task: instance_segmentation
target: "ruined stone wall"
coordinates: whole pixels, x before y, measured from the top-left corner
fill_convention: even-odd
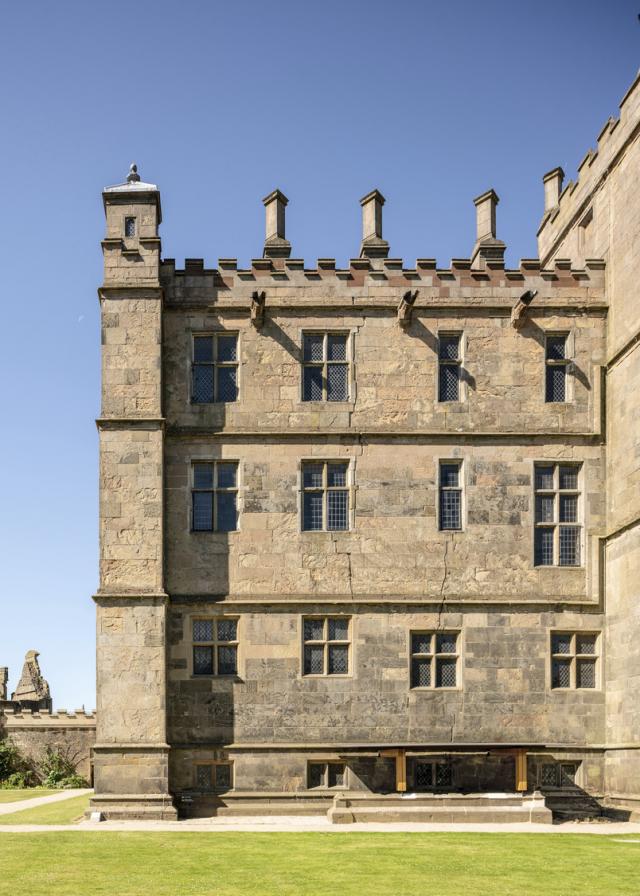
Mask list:
[[[95,713],[89,713],[79,710],[74,713],[61,710],[52,713],[42,710],[38,712],[23,711],[17,712],[5,709],[0,715],[0,724],[4,724],[4,733],[19,749],[23,755],[37,762],[44,756],[47,748],[58,751],[71,760],[76,766],[77,772],[91,782],[93,777],[92,756],[93,746],[96,739],[96,722]]]

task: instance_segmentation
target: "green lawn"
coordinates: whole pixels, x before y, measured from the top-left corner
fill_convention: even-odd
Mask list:
[[[60,792],[59,790],[40,787],[16,789],[0,789],[0,804],[17,801],[27,800]]]
[[[27,809],[17,811],[0,816],[0,825],[7,824],[70,824],[80,819],[87,808],[89,803],[89,795],[84,795]]]
[[[27,896],[42,892],[50,896],[73,896],[90,891],[93,896],[258,896],[446,896],[564,896],[574,892],[584,896],[637,896],[640,891],[640,843],[616,841],[613,837],[592,835],[341,833],[123,833],[77,832],[0,834],[0,895]]]

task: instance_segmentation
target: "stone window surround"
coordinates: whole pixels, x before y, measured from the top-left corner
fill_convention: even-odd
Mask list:
[[[325,791],[334,792],[337,790],[348,790],[350,781],[349,778],[349,768],[346,762],[339,760],[325,760],[318,757],[313,759],[308,759],[306,763],[306,789],[315,792],[321,792]],[[310,778],[310,765],[321,765],[325,766],[323,777],[324,781],[322,785],[315,787],[311,787],[309,782]],[[342,785],[329,785],[328,776],[329,766],[342,766],[344,779]]]
[[[466,471],[467,465],[463,458],[447,456],[443,457],[438,456],[433,458],[436,466],[436,524],[438,533],[463,533],[466,528],[466,512],[467,508],[466,495]],[[442,529],[440,515],[441,515],[440,502],[441,484],[440,486],[441,468],[445,464],[457,465],[459,468],[459,483],[458,487],[460,491],[460,522],[461,524],[459,529]]]
[[[186,532],[189,536],[227,538],[237,535],[241,530],[242,511],[244,503],[243,498],[244,491],[243,480],[243,469],[242,462],[236,457],[231,458],[207,455],[191,456],[186,462],[188,466],[188,499],[186,503]],[[215,529],[209,530],[193,530],[192,525],[192,495],[194,487],[194,464],[215,464],[218,463],[236,463],[236,504],[237,524],[236,529],[228,532],[222,532]]]
[[[468,394],[465,373],[465,366],[467,342],[466,333],[464,330],[458,328],[445,326],[436,330],[436,339],[435,360],[436,366],[435,389],[434,401],[437,407],[441,410],[445,410],[447,404],[457,406],[467,401]],[[439,401],[441,359],[439,355],[439,345],[441,337],[452,337],[454,336],[459,338],[459,360],[458,401]]]
[[[212,324],[212,325],[196,328],[189,326],[187,330],[189,345],[186,361],[186,368],[185,381],[187,394],[186,401],[187,407],[194,409],[199,407],[224,406],[230,402],[193,402],[192,371],[194,361],[194,337],[226,335],[236,337],[236,353],[237,359],[235,363],[236,371],[236,384],[237,396],[233,404],[239,403],[242,396],[242,329],[237,327],[227,328],[220,324]]]
[[[531,543],[531,567],[538,572],[549,570],[556,572],[563,570],[586,570],[589,574],[587,559],[587,542],[588,538],[586,513],[587,505],[585,498],[587,491],[585,479],[585,464],[582,460],[566,459],[557,456],[548,459],[540,458],[534,459],[531,463],[531,492],[532,496],[531,513],[532,534]],[[580,556],[580,564],[575,566],[554,564],[536,565],[535,548],[536,506],[536,469],[540,466],[554,466],[554,490],[557,496],[559,491],[555,486],[557,476],[556,467],[565,466],[574,466],[578,468],[578,525],[580,529],[580,540],[579,544]],[[554,561],[557,556],[557,549],[554,545]],[[595,562],[596,572],[598,567],[596,552]],[[558,523],[555,529],[560,529]]]
[[[603,653],[604,640],[602,636],[602,632],[589,628],[583,630],[575,628],[571,629],[551,628],[548,634],[548,661],[546,665],[547,690],[554,694],[566,694],[578,692],[594,693],[602,691],[603,685],[602,671],[604,658]],[[553,647],[553,639],[554,635],[572,635],[572,652],[568,654],[557,654],[558,657],[563,657],[571,660],[571,685],[567,687],[553,687],[553,662],[554,658]],[[576,686],[576,657],[595,660],[595,688],[581,688]],[[595,654],[577,654],[575,648],[576,636],[595,636]]]
[[[311,680],[320,679],[328,681],[334,679],[354,679],[355,654],[354,615],[337,611],[326,613],[304,613],[299,616],[299,669],[298,680]],[[348,673],[335,673],[329,674],[327,670],[328,658],[327,654],[329,642],[327,628],[328,624],[327,620],[336,618],[345,619],[348,624],[348,642],[344,641],[336,642],[346,645],[348,649]],[[323,642],[325,646],[324,667],[323,673],[311,673],[305,674],[305,644],[304,627],[305,619],[324,619],[324,627],[325,637]]]
[[[573,374],[575,353],[575,330],[568,328],[555,328],[543,329],[543,343],[542,347],[544,371],[541,390],[541,400],[545,407],[551,406],[551,410],[571,404],[574,400],[574,378]],[[547,337],[561,337],[565,337],[566,368],[565,389],[565,402],[546,402],[546,381],[548,361],[547,356]]]
[[[190,680],[217,680],[238,681],[242,680],[241,672],[243,657],[241,633],[242,619],[242,614],[227,613],[223,612],[217,614],[193,612],[195,613],[185,615],[185,624],[187,628],[185,643],[188,647],[188,667]],[[236,644],[236,672],[228,674],[219,674],[215,671],[217,667],[217,651],[218,643],[224,646],[228,644]],[[195,674],[194,667],[193,647],[200,644],[213,647],[213,672],[209,674]],[[210,642],[204,642],[194,641],[193,634],[193,622],[200,620],[212,620],[214,632],[214,640]],[[235,642],[217,642],[217,621],[227,619],[235,621],[237,625]]]
[[[408,677],[408,688],[411,693],[457,692],[463,690],[463,660],[464,651],[463,628],[446,627],[442,629],[436,629],[432,627],[411,627],[408,632],[408,655],[407,659]],[[428,634],[432,637],[431,684],[427,686],[412,685],[413,642],[413,634]],[[456,658],[456,686],[435,686],[436,657]],[[437,654],[435,648],[435,636],[441,634],[456,634],[456,653]]]
[[[123,236],[127,239],[136,238],[138,235],[138,223],[136,215],[129,214],[125,214],[123,218],[123,225],[122,230]],[[132,226],[133,232],[129,233],[127,232],[130,222],[132,222]]]
[[[306,409],[319,405],[323,407],[336,408],[354,407],[357,399],[356,365],[355,360],[355,341],[357,330],[355,326],[337,327],[313,325],[311,326],[299,326],[298,331],[299,361],[299,404]],[[304,335],[318,335],[325,334],[347,335],[348,385],[348,399],[340,402],[328,402],[324,399],[320,402],[304,401]]]
[[[197,782],[197,768],[203,766],[207,766],[213,769],[218,766],[226,766],[230,768],[230,788],[216,788],[215,785],[210,790],[202,792],[208,793],[212,793],[228,792],[235,789],[235,785],[234,764],[232,760],[195,760],[193,764],[193,773],[194,789],[199,790]],[[212,775],[215,781],[215,771],[212,771]]]
[[[335,456],[306,455],[298,459],[297,479],[298,503],[298,531],[303,536],[332,538],[355,530],[355,497],[356,489],[355,482],[356,458],[348,456]],[[329,464],[334,463],[347,465],[347,486],[349,503],[348,520],[348,528],[344,530],[330,530],[326,529],[310,530],[304,530],[303,525],[304,501],[303,476],[303,465],[312,463],[321,464]]]
[[[536,777],[538,789],[546,790],[553,789],[574,789],[581,786],[583,760],[570,760],[558,759],[553,756],[542,756],[536,767]],[[544,782],[543,766],[553,766],[555,770],[556,783],[552,784]],[[573,769],[573,782],[567,781],[563,781],[564,769]]]

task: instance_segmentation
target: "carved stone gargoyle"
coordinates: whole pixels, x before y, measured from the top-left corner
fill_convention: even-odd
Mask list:
[[[413,292],[409,289],[404,295],[398,307],[397,314],[398,323],[403,330],[408,329],[411,323],[413,306],[418,295],[418,289]]]
[[[523,327],[526,321],[526,310],[537,294],[537,290],[528,290],[522,295],[512,309],[511,318],[511,325],[517,330]]]
[[[266,294],[263,290],[262,292],[255,291],[252,293],[251,308],[251,322],[258,330],[262,327],[264,323],[265,308],[266,302]]]

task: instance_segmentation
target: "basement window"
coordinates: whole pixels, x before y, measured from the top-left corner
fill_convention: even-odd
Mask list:
[[[346,785],[346,769],[344,763],[336,762],[309,762],[307,765],[307,789],[325,789],[344,788]]]
[[[200,791],[218,793],[227,791],[233,788],[233,766],[231,762],[208,762],[195,764],[195,788]]]

